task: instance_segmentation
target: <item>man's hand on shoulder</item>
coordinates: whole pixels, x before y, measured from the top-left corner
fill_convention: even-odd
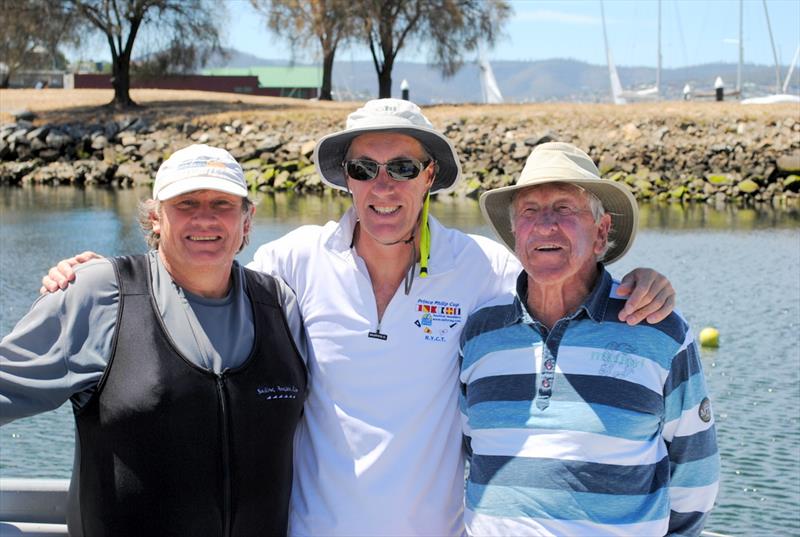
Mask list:
[[[617,290],[618,295],[629,297],[619,315],[619,319],[629,325],[635,325],[645,320],[650,324],[655,324],[665,319],[674,310],[676,294],[669,280],[663,275],[652,269],[644,268],[637,268],[626,275],[622,280]]]
[[[50,268],[48,272],[42,279],[42,285],[40,288],[40,294],[52,293],[57,291],[66,289],[75,278],[74,267],[94,259],[101,259],[104,257],[91,251],[86,251],[67,259],[62,260],[55,266]]]

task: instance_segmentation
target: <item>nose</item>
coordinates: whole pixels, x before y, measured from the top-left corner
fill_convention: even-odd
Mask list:
[[[196,222],[200,222],[205,223],[210,222],[216,220],[216,215],[214,209],[210,205],[206,204],[202,204],[198,206],[192,214],[192,220]]]
[[[554,230],[558,222],[558,216],[555,211],[549,208],[544,208],[539,211],[534,220],[534,227],[541,232],[548,232]]]
[[[389,176],[385,166],[380,166],[378,172],[377,176],[372,180],[373,186],[373,191],[379,191],[377,192],[385,191],[389,192],[394,190],[397,182]]]

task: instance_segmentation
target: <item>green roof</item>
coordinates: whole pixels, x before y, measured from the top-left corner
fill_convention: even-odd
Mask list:
[[[261,88],[320,88],[322,77],[322,69],[314,66],[270,66],[268,67],[229,68],[205,69],[202,74],[216,76],[257,76]]]

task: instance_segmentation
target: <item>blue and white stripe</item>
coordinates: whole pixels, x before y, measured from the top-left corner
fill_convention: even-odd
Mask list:
[[[466,528],[471,535],[664,535],[668,533],[698,535],[717,495],[719,464],[713,417],[700,411],[707,393],[696,345],[685,321],[676,313],[657,325],[627,326],[615,317],[625,301],[616,295],[611,277],[605,270],[596,288],[576,315],[560,322],[548,333],[529,315],[521,300],[490,305],[474,313],[466,325],[461,339],[462,423],[471,455],[465,505]],[[546,360],[551,360],[552,393],[540,390]],[[518,285],[518,297],[527,294],[524,272]],[[543,392],[548,403],[536,405]]]

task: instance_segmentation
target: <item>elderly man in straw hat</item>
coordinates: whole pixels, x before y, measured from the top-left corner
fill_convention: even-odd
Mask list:
[[[496,242],[447,228],[427,212],[430,194],[452,191],[460,175],[460,163],[451,142],[431,125],[420,109],[411,102],[393,99],[372,100],[348,116],[345,129],[320,138],[314,153],[317,168],[325,184],[352,195],[352,206],[339,221],[320,226],[304,226],[260,248],[249,267],[280,276],[295,290],[311,343],[309,366],[312,387],[297,438],[290,522],[290,534],[336,536],[375,535],[462,535],[464,474],[460,418],[458,410],[458,337],[468,314],[487,301],[510,291],[520,267],[515,258]],[[630,322],[659,320],[670,312],[675,299],[667,280],[652,271],[639,269],[629,277],[630,304],[621,316]]]
[[[226,150],[196,144],[175,152],[158,170],[151,199],[141,204],[141,224],[152,250],[148,254],[95,261],[80,267],[76,283],[65,291],[42,296],[8,336],[0,341],[0,423],[54,409],[70,398],[75,413],[77,446],[70,498],[69,531],[72,536],[199,536],[276,535],[286,533],[292,476],[293,440],[306,394],[306,368],[295,341],[302,343],[302,330],[292,291],[275,278],[242,268],[233,257],[246,244],[254,208],[248,197],[242,168]]]
[[[603,266],[622,257],[632,245],[637,226],[638,208],[626,186],[602,179],[590,157],[571,144],[549,143],[534,148],[516,185],[487,192],[481,198],[481,209],[498,236],[516,255],[524,269],[517,279],[515,297],[492,302],[471,315],[461,335],[461,372],[464,433],[471,447],[465,518],[469,535],[699,535],[717,494],[719,462],[713,420],[698,351],[686,321],[675,312],[657,324],[630,326],[619,321],[617,313],[623,306],[618,284]]]

